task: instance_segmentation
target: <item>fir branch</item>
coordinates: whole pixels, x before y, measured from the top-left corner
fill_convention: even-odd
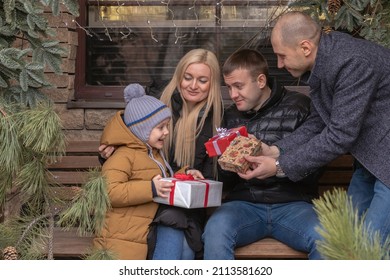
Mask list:
[[[22,150],[22,147],[19,141],[18,132],[16,122],[18,121],[13,114],[8,116],[0,118],[0,165],[7,173],[12,174],[16,172],[20,167],[22,162],[22,158],[21,154]]]
[[[48,153],[53,151],[57,151],[61,152],[65,150],[65,138],[62,129],[61,120],[55,112],[53,106],[47,106],[43,104],[19,114],[22,119],[20,130],[20,135],[24,145],[32,149],[33,151],[43,153]]]
[[[118,259],[117,255],[113,252],[109,250],[105,249],[98,249],[94,248],[91,252],[87,253],[85,257],[83,258],[86,260],[116,260]]]
[[[49,260],[53,260],[54,258],[53,252],[53,248],[54,230],[54,216],[52,213],[49,217],[49,228],[48,247],[48,258]]]
[[[364,223],[364,217],[360,218],[357,212],[354,208],[351,199],[347,194],[345,190],[339,189],[334,190],[326,192],[321,198],[313,201],[317,214],[318,214],[321,226],[316,229],[324,239],[317,242],[317,247],[319,252],[327,259],[347,260],[355,259],[364,260],[383,259],[388,258],[390,239],[381,244],[381,238],[378,232],[372,233],[369,226]]]
[[[23,216],[10,219],[3,223],[0,223],[0,249],[9,246],[16,247],[19,254],[19,258],[27,260],[41,259],[45,257],[45,250],[47,246],[48,231],[47,226],[48,220],[52,214],[41,215],[37,217]]]
[[[12,188],[13,178],[12,174],[7,172],[2,168],[0,166],[0,173],[2,174],[0,177],[0,209],[2,209],[5,204],[7,200],[7,196],[9,196],[9,192],[10,192]]]
[[[45,256],[48,249],[48,243],[53,236],[53,232],[48,229],[49,220],[57,213],[49,213],[33,216],[20,217],[18,223],[22,225],[21,230],[21,234],[17,242],[15,247],[17,247],[22,256],[22,259],[41,259]]]
[[[10,220],[7,221],[3,223],[0,223],[0,250],[1,250],[6,247],[11,245],[16,244],[17,240],[18,240],[18,236],[20,236],[20,224],[18,223],[14,223]]]
[[[24,196],[25,201],[29,205],[30,209],[34,209],[36,213],[40,213],[45,209],[41,209],[46,201],[49,194],[49,189],[50,187],[48,183],[49,181],[47,177],[46,167],[45,162],[38,158],[38,155],[34,154],[29,154],[31,155],[26,156],[25,164],[21,168],[16,176],[15,183],[20,189]]]
[[[7,114],[0,106],[0,112],[3,116],[4,117],[8,116],[7,115]]]
[[[67,228],[78,226],[80,235],[91,232],[99,233],[102,229],[106,212],[111,207],[107,192],[106,181],[105,177],[103,177],[98,169],[92,169],[90,172],[90,177],[89,182],[85,183],[80,194],[74,201],[71,206],[59,215],[60,217],[58,224]]]
[[[34,218],[32,221],[28,223],[26,228],[24,230],[22,234],[16,243],[16,247],[19,247],[20,245],[25,239],[27,235],[33,228],[37,223],[52,216],[52,213],[48,213]]]
[[[107,211],[111,206],[110,200],[108,196],[107,189],[107,184],[106,179],[101,173],[99,169],[95,169],[90,171],[90,179],[85,185],[86,193],[89,206],[93,210],[94,224],[94,232],[99,233],[103,226],[105,216]]]

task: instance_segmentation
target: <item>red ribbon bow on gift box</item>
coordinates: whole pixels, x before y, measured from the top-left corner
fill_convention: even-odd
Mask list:
[[[217,127],[216,130],[219,137],[224,137],[229,135],[228,129],[226,128]]]
[[[177,173],[178,174],[174,174],[174,178],[181,180],[195,180],[195,179],[192,174]]]
[[[206,186],[204,202],[204,207],[207,207],[208,203],[209,189],[209,183],[199,180],[197,180],[190,174],[176,173],[178,174],[174,174],[174,178],[179,180],[174,180],[172,181],[174,184],[171,190],[169,198],[169,204],[172,205],[174,204],[174,196],[176,184],[176,181],[195,181],[204,183]]]

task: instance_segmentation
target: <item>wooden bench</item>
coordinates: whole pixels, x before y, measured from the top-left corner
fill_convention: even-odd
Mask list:
[[[87,181],[87,172],[90,168],[101,167],[98,158],[98,141],[71,141],[67,147],[67,152],[61,161],[50,166],[49,170],[57,182],[66,186],[80,186]],[[237,249],[235,255],[237,259],[307,259],[307,254],[303,252],[299,252],[276,240],[271,238],[267,238]],[[76,229],[72,229],[68,232],[56,227],[54,234],[53,252],[55,259],[72,258],[80,258],[90,250],[92,242],[93,236],[79,236]],[[341,187],[346,188],[351,177],[353,160],[351,156],[346,155],[339,158],[328,165],[319,183],[320,191],[324,191],[336,187]]]

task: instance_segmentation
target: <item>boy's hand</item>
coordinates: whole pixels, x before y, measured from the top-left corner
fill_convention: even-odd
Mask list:
[[[152,180],[154,184],[157,194],[160,197],[165,198],[169,197],[169,193],[170,193],[172,186],[173,188],[174,183],[167,181],[163,181],[161,175],[156,175]]]

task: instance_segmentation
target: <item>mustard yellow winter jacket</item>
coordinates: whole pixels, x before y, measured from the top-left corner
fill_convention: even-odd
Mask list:
[[[148,227],[155,215],[159,205],[152,201],[153,195],[151,181],[153,177],[159,174],[163,175],[157,164],[148,155],[148,147],[140,140],[127,128],[122,119],[123,111],[119,111],[108,123],[103,132],[101,139],[101,144],[112,145],[119,146],[112,156],[109,157],[102,167],[102,171],[108,181],[108,193],[111,203],[111,208],[106,214],[104,226],[101,232],[94,240],[94,246],[98,248],[110,250],[115,254],[117,259],[146,259],[147,253],[147,243]],[[165,166],[164,162],[158,150],[154,149],[152,151],[153,157]]]

